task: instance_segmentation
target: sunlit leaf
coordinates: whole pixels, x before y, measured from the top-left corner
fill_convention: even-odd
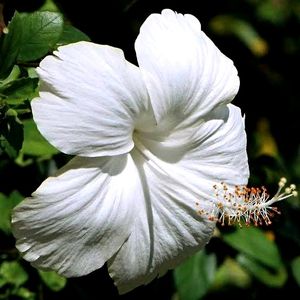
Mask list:
[[[298,285],[300,286],[300,256],[297,257],[292,261],[291,266],[293,275]]]
[[[28,275],[22,267],[17,261],[5,261],[1,264],[0,269],[0,277],[1,279],[7,281],[5,282],[16,286],[20,286],[25,283],[28,279]]]
[[[38,75],[35,68],[33,67],[28,67],[26,70],[28,74],[28,77],[31,78],[38,78]]]
[[[32,61],[38,59],[42,57],[52,50],[59,39],[62,33],[63,27],[63,18],[60,13],[52,12],[36,12],[32,13],[22,13],[22,18],[23,34],[21,48],[18,56],[18,60],[23,61]]]
[[[282,266],[282,264],[279,251],[275,243],[266,236],[260,229],[253,227],[238,229],[234,232],[229,233],[222,235],[225,242],[235,249],[260,262],[271,268],[278,269]]]
[[[20,78],[13,81],[12,81],[0,89],[1,93],[6,97],[5,99],[8,104],[17,104],[25,100],[30,99],[30,100],[35,96],[37,95],[38,78]]]
[[[22,287],[18,287],[20,288],[15,289],[13,293],[14,295],[19,297],[23,299],[30,300],[36,300],[37,298],[36,299],[36,294],[27,289],[28,288]]]
[[[59,9],[53,0],[46,0],[43,5],[39,8],[39,11],[44,11],[59,12]]]
[[[2,88],[6,85],[10,83],[12,81],[16,80],[20,75],[21,74],[20,67],[16,65],[14,65],[9,75],[5,79],[0,81],[0,88]]]
[[[284,266],[285,265],[282,265],[274,271],[275,270],[270,270],[260,264],[259,262],[252,258],[246,256],[246,255],[241,254],[237,256],[237,261],[258,280],[260,281],[266,285],[272,287],[282,287],[285,283],[287,279],[287,272]]]
[[[216,258],[214,254],[207,255],[204,250],[196,254],[175,269],[174,273],[175,281],[179,295],[180,300],[197,300],[201,297],[206,294],[214,278],[215,273],[216,269]]]
[[[54,272],[51,271],[47,272],[39,270],[39,274],[42,280],[51,290],[55,291],[59,291],[65,287],[67,279],[63,277]]]
[[[211,20],[210,25],[213,31],[221,35],[228,34],[236,36],[255,56],[263,56],[267,54],[269,46],[267,42],[262,38],[251,24],[245,20],[235,17],[231,15],[218,15]]]
[[[36,126],[36,125],[33,120],[29,119],[31,120],[26,120],[23,122],[24,126],[24,139],[22,151],[24,154],[36,156],[50,155],[50,156],[58,153],[59,151],[47,142],[45,138],[41,135]]]

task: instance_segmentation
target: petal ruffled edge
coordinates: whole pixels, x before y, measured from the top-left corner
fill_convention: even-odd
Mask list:
[[[24,259],[30,262],[35,267],[48,270],[54,270],[67,277],[82,276],[99,268],[112,256],[116,253],[131,233],[132,223],[136,215],[135,197],[141,193],[140,185],[137,171],[129,154],[111,158],[75,158],[59,172],[57,176],[46,179],[30,198],[26,199],[13,210],[12,221],[13,233],[17,240],[16,248],[22,253]]]
[[[148,17],[141,27],[135,45],[139,65],[148,90],[156,119],[159,124],[166,121],[178,125],[179,121],[184,122],[188,117],[188,121],[183,125],[188,127],[218,106],[230,102],[236,94],[239,88],[239,78],[232,61],[223,54],[205,34],[201,29],[200,23],[194,16],[178,14],[166,8],[161,14],[153,14]]]
[[[60,47],[55,51],[53,56],[47,56],[41,63],[37,71],[40,77],[40,97],[35,99],[31,102],[34,119],[41,133],[47,140],[61,151],[68,154],[92,157],[98,156],[117,155],[129,152],[133,147],[132,134],[136,120],[143,114],[148,111],[148,95],[138,68],[125,60],[123,52],[119,49],[108,46],[94,44],[89,42],[80,42]]]

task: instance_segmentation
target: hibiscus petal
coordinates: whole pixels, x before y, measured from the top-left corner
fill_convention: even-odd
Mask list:
[[[166,163],[157,159],[153,161],[153,156],[144,149],[139,154],[139,150],[134,150],[133,156],[138,166],[144,189],[145,202],[139,202],[139,213],[133,226],[131,235],[117,253],[108,262],[108,269],[120,293],[125,293],[142,284],[146,284],[158,275],[162,275],[169,269],[173,268],[186,258],[205,246],[211,237],[214,229],[215,224],[207,219],[201,218],[197,213],[196,201],[198,196],[205,194],[204,190],[211,190],[206,184],[202,185],[196,176],[175,165]]]
[[[240,108],[230,104],[224,107],[221,107],[212,112],[207,116],[207,120],[199,126],[192,139],[193,143],[188,153],[180,163],[181,165],[190,170],[210,180],[214,180],[219,182],[223,181],[232,186],[239,185],[246,185],[249,177],[249,169],[247,153],[247,139],[244,124],[244,118],[242,117]]]
[[[196,126],[174,133],[162,141],[153,139],[151,135],[139,133],[139,138],[145,146],[149,150],[162,160],[172,163],[176,163],[183,168],[187,169],[198,175],[211,181],[219,182],[223,181],[228,184],[237,185],[242,185],[247,184],[249,173],[249,169],[246,148],[247,141],[243,118],[241,114],[241,110],[230,103],[229,105],[224,105],[207,114],[205,119]],[[180,147],[179,142],[182,143]]]
[[[40,97],[32,101],[32,107],[34,119],[40,131],[47,139],[51,143],[61,151],[66,153],[92,157],[110,155],[117,155],[128,152],[133,147],[132,134],[134,123],[141,113],[147,111],[148,101],[148,96],[138,68],[125,60],[123,53],[120,49],[86,42],[81,42],[61,47],[54,52],[55,56],[48,56],[41,62],[38,72],[41,82]]]
[[[246,150],[246,138],[243,119],[239,108],[232,105],[228,105],[219,108],[209,114],[209,118],[195,129],[193,137],[188,144],[181,147],[168,147],[165,143],[145,138],[140,134],[136,136],[136,149],[133,157],[139,166],[139,170],[143,183],[146,203],[139,203],[139,214],[129,238],[115,256],[110,259],[108,263],[110,273],[121,293],[126,292],[142,284],[147,283],[157,276],[176,266],[188,256],[205,246],[212,234],[214,223],[210,222],[206,215],[202,218],[197,214],[198,204],[209,213],[213,210],[212,206],[217,200],[214,195],[214,185],[223,181],[230,187],[239,184],[246,184],[249,176]]]
[[[104,157],[100,158],[75,158],[66,166],[62,169],[56,177],[50,177],[33,193],[32,197],[26,199],[14,209],[12,218],[13,232],[17,240],[17,248],[22,252],[25,259],[31,262],[33,266],[44,269],[52,269],[66,276],[81,276],[101,267],[121,246],[130,234],[132,221],[136,213],[135,206],[136,198],[142,197],[141,186],[136,168],[130,155],[122,155],[111,158]]]
[[[161,14],[151,14],[141,27],[135,46],[138,60],[150,97],[157,122],[169,123],[169,127],[177,126],[189,116],[189,120],[183,126],[188,127],[219,105],[230,102],[237,93],[239,86],[239,80],[236,69],[230,59],[223,55],[201,29],[199,21],[191,15],[181,15],[169,10],[163,10]]]

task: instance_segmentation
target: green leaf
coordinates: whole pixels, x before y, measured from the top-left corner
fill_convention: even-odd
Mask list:
[[[6,97],[5,99],[8,104],[18,104],[26,100],[30,100],[37,95],[37,88],[39,80],[38,78],[20,78],[10,82],[6,85],[0,89],[1,94],[5,96]]]
[[[36,156],[50,156],[58,153],[59,151],[47,142],[45,138],[41,135],[36,126],[36,125],[33,120],[29,119],[31,120],[26,120],[23,122],[24,126],[24,139],[22,151],[24,154]]]
[[[175,282],[179,295],[180,300],[196,300],[205,295],[209,288],[214,278],[216,267],[216,258],[214,254],[207,255],[204,250],[197,253],[175,269],[174,274]]]
[[[36,12],[32,13],[22,13],[22,18],[23,34],[21,48],[18,56],[18,60],[26,62],[35,60],[39,59],[45,55],[49,52],[53,50],[62,33],[63,29],[63,18],[60,13],[52,12]]]
[[[63,277],[52,271],[44,271],[38,270],[39,274],[43,282],[52,290],[57,292],[58,291],[59,291],[65,287],[67,280],[67,279]]]
[[[218,290],[229,285],[234,286],[241,288],[246,288],[250,286],[251,282],[251,278],[249,275],[234,259],[230,258],[226,258],[222,265],[219,268],[216,273],[215,279],[214,280],[212,289],[214,290]]]
[[[284,23],[289,16],[289,5],[284,5],[284,2],[276,5],[275,6],[273,1],[268,0],[266,1],[260,1],[257,6],[257,13],[258,17],[262,19],[270,22],[274,24],[278,24],[279,25]]]
[[[29,78],[39,78],[39,77],[36,71],[36,68],[32,67],[28,67],[26,70]]]
[[[14,65],[9,75],[4,80],[0,81],[0,88],[1,88],[12,81],[16,80],[20,75],[21,73],[20,67],[16,65]]]
[[[46,0],[43,5],[39,8],[39,11],[49,11],[58,12],[59,10],[59,9],[53,0]]]
[[[18,288],[12,292],[12,294],[19,297],[23,299],[30,300],[36,300],[37,298],[35,294],[26,288],[22,287],[20,287]]]
[[[16,158],[22,146],[23,140],[23,126],[19,119],[18,119],[16,111],[12,109],[8,109],[5,114],[5,115],[4,119],[0,123],[0,149],[4,150],[10,157],[15,158]]]
[[[247,257],[246,255],[241,254],[237,256],[237,262],[238,262],[257,279],[266,285],[272,287],[278,287],[276,288],[282,287],[285,283],[287,279],[287,272],[284,266],[282,265],[274,271],[273,270],[271,271],[266,268],[256,261],[255,259]]]
[[[11,212],[14,207],[19,203],[20,203],[23,198],[21,194],[16,191],[15,191],[11,193],[9,197],[7,197],[1,193],[0,194],[0,210],[1,214],[0,223],[0,230],[7,234],[11,233]]]
[[[5,279],[0,276],[0,289],[2,287],[7,283]],[[0,298],[1,300],[1,296],[2,296],[0,293]]]
[[[16,61],[17,57],[19,53],[20,47],[22,40],[22,36],[23,28],[21,19],[20,15],[16,12],[10,22],[8,26],[9,32],[1,36],[0,43],[0,79],[6,78],[10,73]]]
[[[263,56],[267,54],[269,46],[266,40],[261,37],[258,33],[253,25],[245,20],[235,17],[231,15],[218,15],[212,19],[210,23],[210,26],[214,32],[224,35],[225,34],[231,34],[235,36],[248,47],[251,52],[256,56]]]
[[[65,24],[63,30],[62,34],[57,44],[58,45],[64,45],[76,42],[83,41],[90,41],[90,38],[85,34],[78,29],[69,24]]]
[[[296,257],[291,263],[291,267],[293,275],[298,285],[300,286],[300,256]]]
[[[282,266],[281,258],[278,249],[276,245],[272,240],[268,239],[266,235],[259,229],[254,227],[238,229],[234,232],[225,234],[223,236],[224,241],[228,244],[235,249],[260,262],[271,268],[278,269]]]
[[[1,264],[0,269],[0,278],[5,281],[9,284],[13,284],[15,286],[20,286],[26,282],[28,278],[28,276],[24,269],[21,266],[17,261],[13,261],[7,262],[9,261],[5,261]]]

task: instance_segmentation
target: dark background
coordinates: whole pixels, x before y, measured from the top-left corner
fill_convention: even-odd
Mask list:
[[[225,1],[213,0],[204,1],[186,0],[133,0],[97,1],[93,0],[75,1],[57,0],[55,2],[69,22],[89,36],[93,42],[115,46],[123,49],[128,60],[136,64],[134,44],[140,26],[150,13],[158,13],[166,7],[181,13],[191,13],[199,19],[203,29],[219,48],[225,54],[233,60],[238,70],[241,81],[240,90],[233,103],[239,106],[246,115],[246,128],[248,136],[248,150],[251,173],[250,183],[260,182],[274,186],[278,177],[283,174],[297,184],[300,180],[299,115],[300,109],[300,82],[299,78],[300,62],[299,58],[300,42],[300,1],[276,0],[257,1],[253,0],[244,1],[232,0]],[[171,272],[159,280],[155,280],[147,286],[139,288],[123,296],[118,296],[105,268],[81,278],[69,279],[66,288],[57,294],[46,289],[41,299],[145,299],[169,300],[174,293],[174,285]],[[280,296],[284,298],[287,292],[300,292],[293,279],[289,279],[282,289],[270,289],[255,281],[248,291],[230,287],[219,294],[215,291],[207,295],[205,299],[215,299],[221,296],[233,299],[262,299]],[[43,173],[34,166],[25,169],[9,164],[0,177],[6,192],[10,192],[18,181],[18,189],[25,195],[29,195],[43,180]],[[299,231],[296,231],[294,238],[288,238],[289,227],[299,228],[298,214],[300,209],[286,205],[286,215],[282,217],[281,224],[275,223],[273,228],[284,260],[300,252]],[[261,52],[255,52],[251,46],[251,37],[239,33],[238,22],[227,25],[223,33],[216,29],[214,23],[221,16],[228,16],[233,20],[240,20],[255,32],[264,42]],[[14,11],[34,11],[44,4],[44,1],[30,1],[12,0],[6,1],[5,12],[6,23],[10,19]],[[220,260],[230,251],[221,241],[213,241],[208,247],[208,251],[216,252]],[[64,156],[57,156],[57,162],[63,164]],[[8,243],[12,248],[14,242],[12,238]],[[270,3],[264,9],[262,3]],[[26,175],[29,181],[23,180]],[[31,280],[34,289],[35,281]]]

